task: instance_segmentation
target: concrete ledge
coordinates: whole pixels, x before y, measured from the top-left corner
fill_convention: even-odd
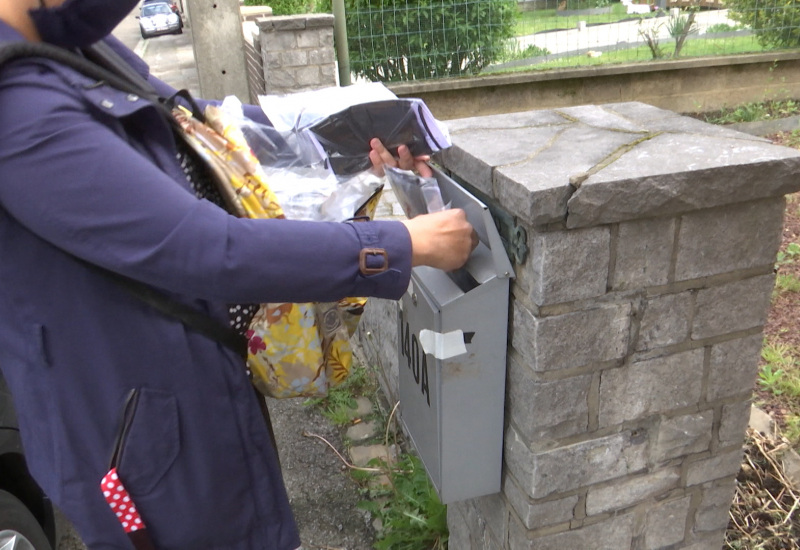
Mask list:
[[[800,50],[765,53],[680,59],[655,62],[522,72],[426,81],[390,83],[386,85],[399,97],[418,97],[424,100],[436,117],[444,120],[567,106],[616,102],[639,101],[677,112],[710,111],[750,101],[760,101],[774,97],[800,97]]]
[[[725,126],[734,130],[758,136],[766,136],[780,132],[790,132],[800,129],[800,115],[778,119],[748,122],[731,124]]]
[[[254,21],[258,18],[268,16],[272,16],[273,12],[272,8],[268,6],[240,6],[240,10],[241,16],[243,21]]]

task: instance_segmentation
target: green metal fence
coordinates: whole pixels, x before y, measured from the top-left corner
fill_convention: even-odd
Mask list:
[[[655,0],[652,5],[642,0],[345,0],[348,43],[351,70],[357,77],[378,81],[405,81],[482,74],[501,71],[537,70],[613,63],[650,62],[681,57],[718,56],[798,47],[800,43],[800,0]]]

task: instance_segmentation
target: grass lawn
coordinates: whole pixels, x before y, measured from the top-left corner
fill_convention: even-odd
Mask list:
[[[643,45],[638,47],[621,49],[603,52],[599,57],[590,57],[585,54],[555,58],[528,65],[507,68],[494,71],[503,73],[562,68],[570,68],[586,66],[627,63],[653,60],[653,56],[649,48]],[[765,51],[753,35],[718,38],[701,39],[690,37],[684,45],[681,54],[681,58],[717,55],[761,52]],[[659,43],[664,54],[664,59],[669,59],[674,49],[674,40],[664,40]]]

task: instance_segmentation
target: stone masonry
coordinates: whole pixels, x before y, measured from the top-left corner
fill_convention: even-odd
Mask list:
[[[263,17],[256,20],[259,44],[254,48],[262,54],[264,94],[280,94],[318,89],[336,85],[337,81],[334,46],[333,14],[307,14],[301,15]]]
[[[447,123],[454,145],[437,159],[444,168],[492,198],[526,230],[529,253],[511,287],[502,492],[448,505],[451,548],[460,550],[557,549],[705,550],[721,548],[742,454],[742,443],[773,280],[773,265],[780,241],[785,194],[800,190],[800,152],[640,103],[618,103],[452,120]],[[397,397],[397,304],[371,299],[357,335],[370,362],[380,365],[386,392]]]

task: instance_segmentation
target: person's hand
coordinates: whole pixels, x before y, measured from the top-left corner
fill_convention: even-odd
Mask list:
[[[410,233],[412,245],[412,266],[425,265],[448,271],[454,270],[463,266],[478,243],[477,235],[472,226],[467,220],[465,212],[460,209],[452,209],[432,214],[419,215],[412,219],[403,221]]]
[[[424,155],[416,157],[412,156],[407,146],[403,145],[398,147],[398,157],[396,158],[385,147],[378,138],[373,138],[370,142],[371,149],[369,155],[374,171],[377,175],[382,177],[384,174],[384,163],[402,169],[416,171],[421,177],[431,177],[433,174],[432,170],[427,163],[430,159],[429,155]]]

